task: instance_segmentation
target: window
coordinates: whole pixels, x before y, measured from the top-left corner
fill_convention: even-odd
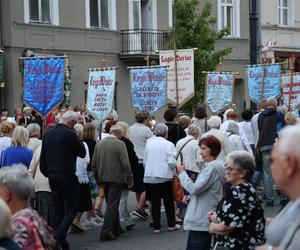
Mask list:
[[[87,27],[99,27],[103,28],[116,29],[116,4],[115,0],[86,0],[86,7],[88,11],[89,20],[87,17]]]
[[[224,28],[229,28],[229,35],[227,36],[235,37],[239,37],[240,35],[240,0],[218,0],[218,29],[220,30]]]
[[[27,23],[43,23],[48,24],[59,25],[59,23],[58,0],[24,0],[24,22]]]
[[[289,11],[288,0],[278,0],[278,25],[287,26],[288,24],[288,17]]]
[[[50,11],[49,0],[30,0],[29,10],[30,12],[30,22],[37,22],[50,23]]]
[[[169,16],[169,28],[172,28],[175,22],[175,18],[174,7],[174,0],[168,0]]]

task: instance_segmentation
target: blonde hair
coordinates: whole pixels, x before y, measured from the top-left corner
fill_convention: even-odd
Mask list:
[[[9,122],[3,122],[1,126],[0,131],[1,135],[11,135],[14,128],[13,124]]]
[[[184,129],[188,128],[191,123],[191,119],[190,117],[186,115],[183,115],[179,117],[178,122],[180,126]]]
[[[12,140],[11,142],[12,146],[20,146],[27,147],[27,146],[29,139],[29,133],[27,129],[21,126],[16,126],[16,127],[13,131],[12,136]]]
[[[286,123],[289,125],[293,125],[297,124],[297,117],[295,113],[290,111],[286,113],[284,118]]]
[[[1,198],[0,200],[0,215],[1,213],[0,220],[0,239],[10,239],[13,234],[13,232],[11,220],[11,212],[7,204]]]
[[[117,125],[121,127],[122,127],[123,131],[123,136],[126,137],[128,136],[128,132],[129,124],[125,122],[121,121],[119,121],[115,124]]]

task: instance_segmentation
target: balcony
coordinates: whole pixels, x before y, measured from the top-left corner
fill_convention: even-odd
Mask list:
[[[121,58],[126,59],[134,58],[136,59],[140,57],[143,58],[148,54],[153,57],[156,51],[164,49],[165,46],[171,39],[169,31],[161,30],[150,30],[141,29],[137,30],[121,30]]]

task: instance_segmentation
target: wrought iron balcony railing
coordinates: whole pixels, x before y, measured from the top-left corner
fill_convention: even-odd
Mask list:
[[[140,29],[136,30],[121,30],[121,37],[122,49],[121,53],[123,54],[154,54],[158,50],[162,50],[167,43],[170,42],[170,32],[162,30],[151,30]]]

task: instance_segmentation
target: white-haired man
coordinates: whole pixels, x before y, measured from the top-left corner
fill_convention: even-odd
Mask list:
[[[300,150],[299,146],[300,136],[300,125],[296,126],[288,127],[282,130],[280,139],[273,149],[271,159],[271,165],[272,175],[277,186],[280,191],[288,196],[291,201],[283,211],[275,217],[275,218],[268,227],[266,231],[266,239],[267,245],[257,248],[260,250],[273,250],[277,249],[292,250],[296,250],[300,249],[300,170]]]
[[[229,143],[227,134],[221,131],[220,130],[221,122],[221,118],[218,116],[212,116],[208,119],[207,124],[210,129],[209,131],[203,134],[202,133],[201,139],[210,135],[214,136],[220,141],[222,148],[220,153],[218,157],[219,160],[225,161],[225,157],[228,153],[232,152],[232,149]]]
[[[69,245],[66,239],[67,233],[70,226],[78,211],[79,199],[79,184],[77,176],[75,175],[76,169],[76,161],[77,157],[85,158],[86,151],[83,143],[79,139],[73,129],[77,121],[78,114],[72,111],[68,111],[61,117],[61,121],[53,128],[48,129],[43,138],[40,162],[40,168],[42,173],[47,177],[49,177],[49,183],[50,185],[54,208],[54,220],[55,238],[59,246],[63,249],[69,249]]]
[[[102,231],[100,237],[100,241],[108,241],[113,240],[122,233],[124,232],[120,225],[119,212],[118,208],[123,189],[128,185],[128,187],[132,187],[133,183],[133,179],[128,155],[125,143],[121,140],[123,133],[122,127],[115,125],[110,128],[110,135],[104,139],[99,141],[96,145],[92,162],[92,168],[96,174],[96,180],[103,185],[105,191],[107,208],[106,209]]]

